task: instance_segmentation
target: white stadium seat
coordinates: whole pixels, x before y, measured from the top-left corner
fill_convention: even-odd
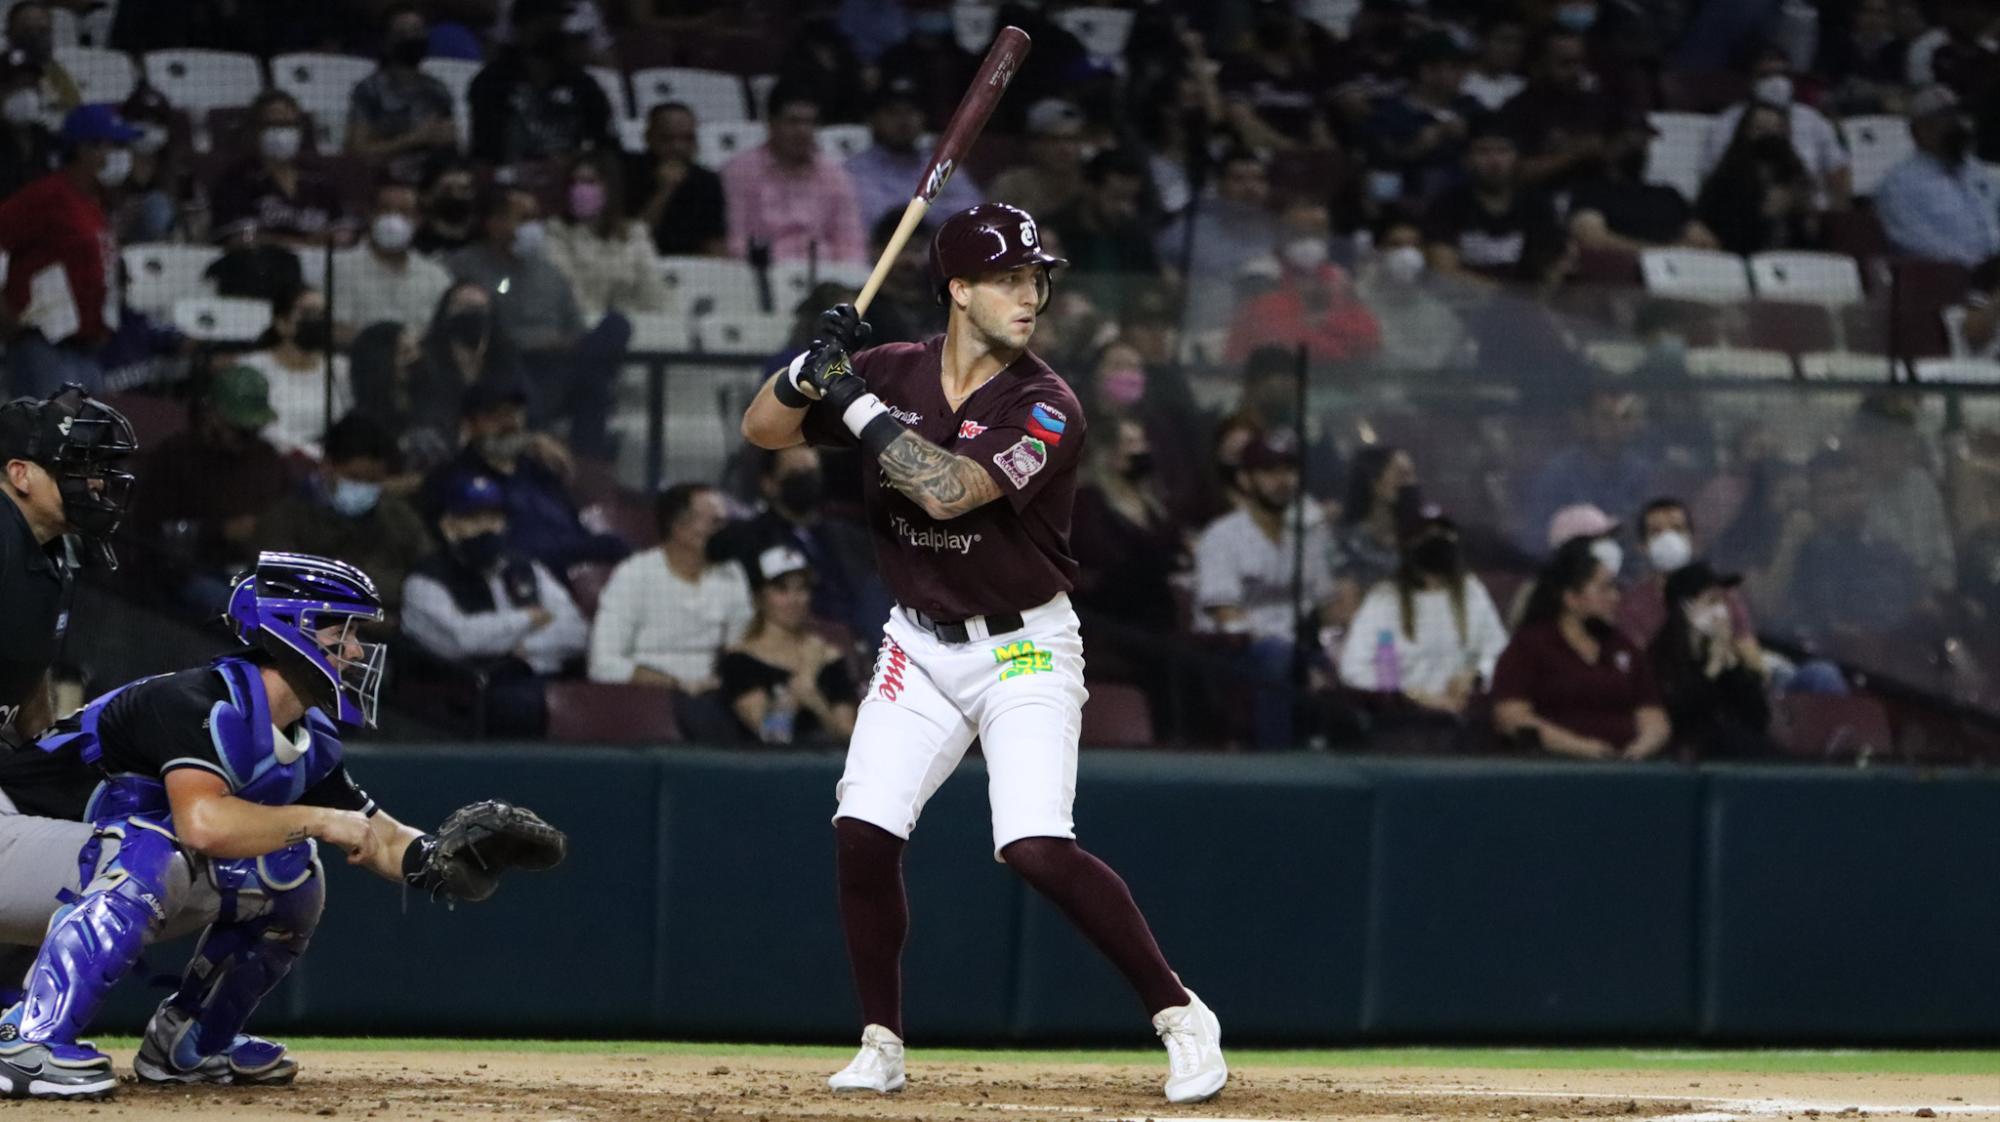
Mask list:
[[[839,162],[844,162],[872,144],[872,138],[869,128],[862,124],[836,124],[818,128],[816,134],[820,149],[828,157]]]
[[[196,340],[212,342],[250,342],[262,336],[272,323],[272,308],[268,301],[237,298],[211,297],[191,297],[176,301],[172,310],[173,324],[184,334]]]
[[[621,149],[629,154],[638,154],[645,150],[646,121],[641,118],[624,118],[616,121],[616,131]]]
[[[725,122],[705,122],[698,125],[697,161],[708,168],[719,170],[739,153],[758,147],[767,140],[768,129],[762,122],[746,121]]]
[[[1748,299],[1752,293],[1744,258],[1723,251],[1673,248],[1657,248],[1642,251],[1641,263],[1647,291],[1660,296],[1711,302],[1731,302]]]
[[[147,52],[143,59],[145,78],[177,108],[185,110],[198,124],[208,111],[216,108],[248,106],[264,88],[261,64],[255,56],[233,52],[195,49],[175,49]]]
[[[793,309],[809,295],[815,284],[837,283],[858,289],[866,280],[872,266],[865,262],[821,262],[790,261],[773,263],[770,270],[774,304],[778,311]]]
[[[1656,132],[1649,145],[1645,177],[1646,182],[1674,187],[1690,204],[1698,198],[1702,180],[1703,151],[1707,136],[1716,118],[1706,114],[1670,112],[1652,112],[1647,117]]]
[[[1919,382],[1949,382],[1983,384],[2000,384],[2000,362],[1985,359],[1931,358],[1915,362],[1915,374]]]
[[[1687,356],[1689,373],[1695,376],[1776,380],[1789,380],[1795,375],[1791,356],[1783,351],[1721,347],[1700,347],[1691,349]]]
[[[1853,257],[1835,253],[1778,251],[1755,254],[1749,260],[1751,277],[1759,299],[1838,304],[1859,303],[1864,299],[1859,265]]]
[[[694,319],[688,327],[695,350],[713,354],[767,356],[783,346],[790,334],[793,319],[789,314],[775,313],[767,315],[752,313],[748,314],[716,314]]]
[[[995,5],[974,0],[958,0],[951,8],[955,40],[961,48],[983,58],[997,30],[997,13]]]
[[[732,73],[695,68],[661,67],[637,71],[632,75],[635,115],[643,119],[655,106],[670,102],[686,103],[693,111],[697,121],[703,123],[739,122],[750,120],[741,77]]]
[[[1806,353],[1798,358],[1802,375],[1809,380],[1872,382],[1886,382],[1890,380],[1891,364],[1887,355],[1844,351]]]
[[[1055,22],[1077,38],[1093,58],[1104,60],[1122,59],[1137,14],[1131,10],[1103,7],[1078,7],[1060,11],[1052,17]]]
[[[56,60],[76,81],[83,103],[107,102],[122,104],[138,86],[138,70],[131,58],[125,52],[89,47],[57,47],[54,52]]]
[[[1852,158],[1853,194],[1863,197],[1872,196],[1881,181],[1893,167],[1915,151],[1906,118],[1899,116],[1879,115],[1850,117],[1839,121],[1840,132]]]
[[[586,69],[606,95],[611,107],[611,114],[614,121],[633,115],[630,99],[626,91],[624,72],[609,67],[591,66]]]
[[[632,351],[658,351],[671,352],[687,350],[689,345],[687,320],[681,315],[646,313],[627,313],[633,329],[630,345]]]
[[[1646,349],[1642,343],[1608,340],[1589,343],[1583,347],[1584,355],[1592,364],[1609,373],[1621,376],[1630,374],[1644,358]]]
[[[779,82],[779,76],[775,74],[760,74],[750,76],[745,80],[750,98],[750,108],[753,119],[763,120],[767,118],[768,100],[769,95]]]
[[[144,243],[123,247],[122,256],[128,276],[126,300],[135,308],[153,315],[166,315],[172,311],[177,301],[184,298],[212,294],[212,287],[203,277],[204,271],[221,256],[221,250],[209,246],[155,243]]]
[[[692,317],[712,313],[755,309],[757,301],[756,277],[747,262],[732,259],[698,256],[671,256],[659,258],[658,263],[664,283],[674,297],[683,315]]]
[[[319,152],[337,152],[344,144],[350,98],[355,85],[374,72],[378,65],[375,60],[353,56],[313,52],[276,55],[270,61],[272,82],[275,87],[292,95],[315,122]]]

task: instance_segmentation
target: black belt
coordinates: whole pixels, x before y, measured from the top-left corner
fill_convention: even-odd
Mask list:
[[[967,626],[968,621],[944,622],[935,620],[915,608],[906,608],[907,614],[917,625],[945,643],[962,644],[969,641],[972,637]],[[988,637],[998,636],[1021,630],[1025,624],[1020,613],[1010,612],[986,615],[982,617],[986,625]]]

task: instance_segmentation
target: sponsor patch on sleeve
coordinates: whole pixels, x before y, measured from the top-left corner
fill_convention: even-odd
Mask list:
[[[1058,445],[1066,428],[1066,418],[1063,413],[1048,404],[1037,402],[1032,406],[1025,428],[1030,435],[1050,445]]]
[[[1018,490],[1026,487],[1033,476],[1045,467],[1048,461],[1047,445],[1041,440],[1031,435],[1024,436],[1012,445],[995,455],[992,460],[1000,469],[1002,473]]]

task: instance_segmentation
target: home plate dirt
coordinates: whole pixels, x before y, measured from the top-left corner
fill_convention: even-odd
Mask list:
[[[1307,1122],[1592,1119],[1623,1118],[1691,1122],[1773,1119],[1936,1118],[1954,1122],[2000,1121],[2000,1080],[1982,1076],[1803,1074],[1248,1067],[1237,1070],[1220,1099],[1200,1106],[1172,1107],[1159,1096],[1160,1067],[1015,1063],[927,1064],[913,1055],[908,1090],[891,1097],[837,1098],[823,1088],[828,1061],[802,1058],[430,1052],[302,1053],[300,1078],[293,1088],[151,1089],[128,1083],[104,1103],[0,1103],[0,1119],[89,1118],[94,1122],[174,1122],[195,1118],[242,1122],[320,1118],[438,1122],[676,1120],[1005,1122],[1103,1120]]]

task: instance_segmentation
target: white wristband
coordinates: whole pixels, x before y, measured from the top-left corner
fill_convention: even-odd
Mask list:
[[[786,370],[786,380],[803,395],[816,400],[822,395],[817,388],[801,381],[802,370],[810,355],[811,351],[802,351],[791,361]]]
[[[842,415],[842,422],[857,439],[862,436],[863,431],[870,422],[889,411],[876,395],[864,392],[847,406]]]

